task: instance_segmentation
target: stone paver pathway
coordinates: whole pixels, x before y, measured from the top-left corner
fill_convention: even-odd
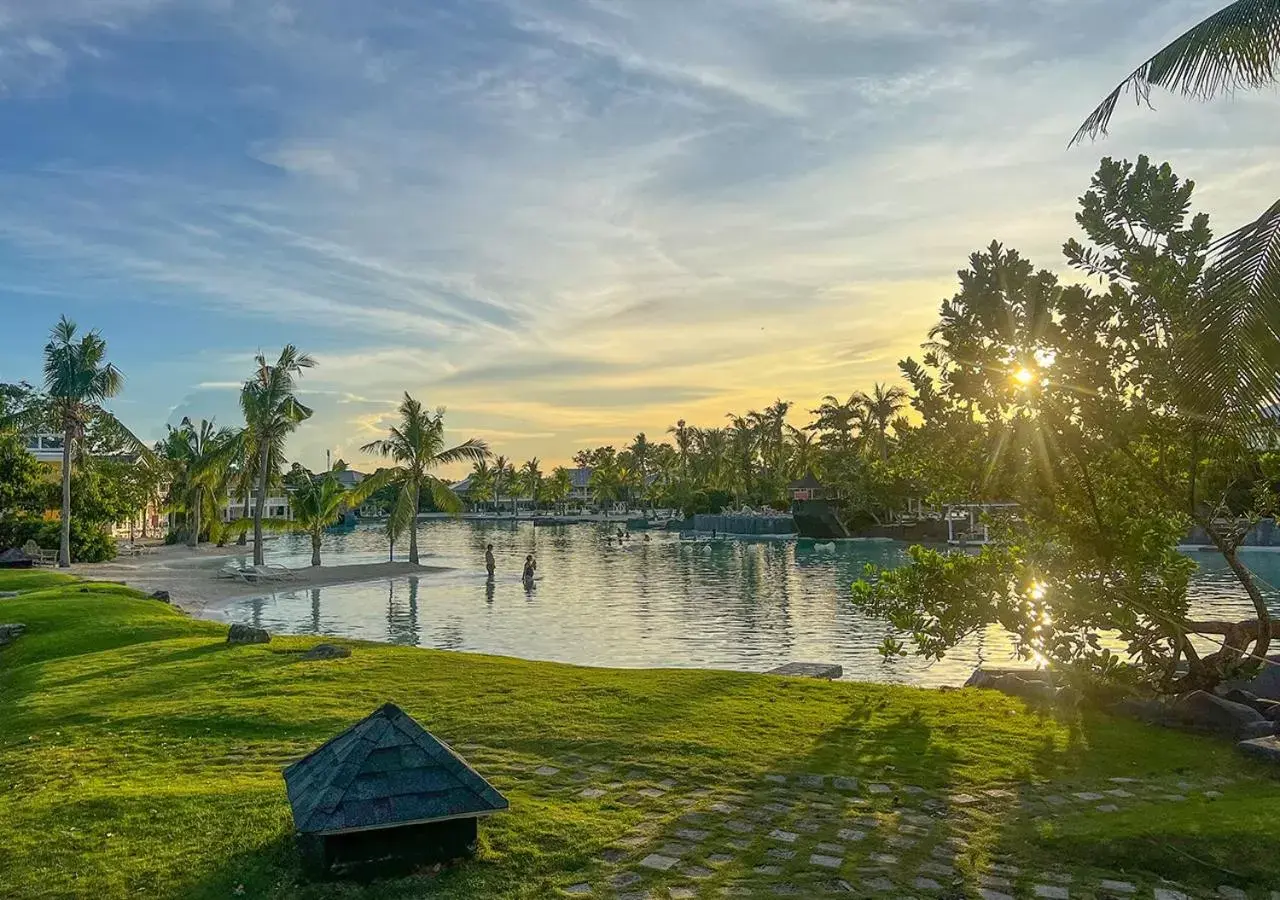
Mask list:
[[[509,767],[507,774],[532,795],[617,810],[625,828],[592,854],[590,864],[565,878],[559,890],[563,896],[626,900],[701,900],[723,897],[855,897],[912,900],[967,898],[995,900],[1280,900],[1280,895],[1247,893],[1227,883],[1212,891],[1194,891],[1161,881],[1158,873],[1061,871],[1031,860],[987,858],[968,847],[975,824],[999,815],[1033,821],[1157,809],[1195,797],[1207,801],[1222,800],[1229,778],[1197,784],[1174,778],[1117,778],[1092,784],[1002,785],[936,792],[894,781],[890,772],[871,779],[861,774],[771,773],[755,781],[707,785],[685,773],[641,768],[634,764],[568,758],[533,760]]]

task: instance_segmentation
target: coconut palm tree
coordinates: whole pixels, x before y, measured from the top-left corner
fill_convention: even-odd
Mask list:
[[[519,474],[520,489],[530,497],[531,504],[535,509],[541,497],[543,479],[543,475],[540,469],[540,460],[536,456],[526,462],[521,468]]]
[[[106,342],[96,330],[76,339],[77,325],[64,315],[54,327],[44,350],[43,370],[45,391],[49,405],[63,436],[61,480],[61,523],[58,562],[59,567],[70,566],[71,486],[72,466],[79,461],[86,428],[91,426],[142,456],[150,459],[151,451],[100,404],[118,394],[123,386],[123,374],[106,360]]]
[[[219,486],[225,494],[226,475],[232,456],[229,445],[235,438],[235,433],[229,428],[218,429],[213,421],[202,419],[197,427],[189,417],[184,417],[179,427],[171,433],[167,446],[178,451],[183,465],[182,494],[178,499],[187,511],[187,545],[193,548],[197,546],[202,529],[202,517],[205,512],[216,514]]]
[[[555,468],[543,487],[544,495],[549,502],[560,505],[562,515],[564,512],[563,505],[572,494],[573,487],[571,475],[566,467],[561,466]]]
[[[623,487],[620,468],[615,461],[593,467],[588,483],[594,499],[607,511],[608,505],[619,500],[622,495]]]
[[[494,461],[493,469],[494,477],[494,488],[495,506],[499,506],[503,495],[509,493],[515,494],[515,475],[514,464],[502,455],[498,455]],[[513,515],[515,510],[515,501],[513,497]]]
[[[432,474],[431,470],[440,466],[464,462],[474,462],[488,458],[490,452],[486,442],[473,438],[451,448],[445,448],[443,417],[445,409],[439,408],[433,413],[426,412],[421,404],[406,392],[398,410],[401,421],[390,429],[387,438],[368,443],[361,448],[362,452],[378,455],[395,461],[387,482],[397,484],[400,490],[390,518],[392,534],[400,535],[407,529],[409,533],[409,561],[416,565],[419,561],[417,538],[417,517],[421,492],[425,490],[430,494],[437,508],[455,514],[461,510],[461,501],[447,482]]]
[[[899,385],[886,388],[883,384],[876,382],[871,395],[860,395],[869,423],[873,426],[876,439],[876,445],[881,462],[888,462],[887,433],[890,425],[897,415],[907,404],[908,395]]]
[[[852,446],[854,438],[854,426],[861,408],[864,395],[856,391],[845,401],[841,401],[834,395],[826,395],[819,407],[810,411],[816,418],[810,425],[806,426],[806,430],[820,432],[824,444],[833,444],[838,447],[846,448]]]
[[[788,426],[789,456],[789,475],[794,478],[801,478],[808,472],[820,473],[822,452],[821,448],[810,431]]]
[[[1255,220],[1221,239],[1216,245],[1200,315],[1202,325],[1191,349],[1191,378],[1214,388],[1198,393],[1214,407],[1199,411],[1204,415],[1222,414],[1221,406],[1210,399],[1227,391],[1242,389],[1260,405],[1280,399],[1280,384],[1274,374],[1280,369],[1280,225],[1279,200]],[[1131,91],[1140,105],[1147,104],[1153,86],[1203,101],[1241,89],[1257,89],[1280,81],[1280,0],[1236,0],[1194,26],[1142,63],[1101,102],[1078,129],[1071,143],[1105,134],[1120,98]]]
[[[669,427],[666,431],[674,436],[676,443],[676,448],[680,461],[682,474],[687,474],[688,464],[692,443],[692,431],[687,425],[683,418],[677,421],[675,425]]]
[[[253,515],[254,529],[254,565],[262,565],[264,560],[262,524],[270,479],[282,463],[285,440],[301,423],[311,417],[312,410],[300,402],[295,395],[297,380],[305,369],[315,366],[315,361],[291,344],[285,346],[274,364],[269,364],[262,354],[256,356],[257,371],[241,388],[240,403],[252,444],[257,454],[254,469],[257,493]]]
[[[346,510],[359,506],[370,496],[389,482],[393,474],[391,470],[380,469],[350,489],[336,476],[348,467],[340,460],[330,471],[317,475],[304,468],[291,473],[287,479],[293,518],[289,520],[275,520],[270,523],[276,530],[300,532],[310,535],[312,551],[311,566],[321,566],[320,547],[324,531],[341,520]]]
[[[479,460],[474,463],[473,469],[468,479],[468,500],[474,504],[486,504],[494,499],[494,469],[490,467],[487,460]]]

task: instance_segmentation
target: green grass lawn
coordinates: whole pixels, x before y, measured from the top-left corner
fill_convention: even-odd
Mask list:
[[[0,602],[0,622],[24,622],[28,633],[0,653],[0,897],[545,897],[580,883],[609,898],[618,872],[639,874],[634,890],[661,897],[679,883],[708,898],[733,885],[747,895],[771,896],[779,883],[814,897],[844,881],[860,893],[882,836],[900,860],[884,870],[904,894],[948,834],[958,853],[940,896],[977,896],[977,878],[993,861],[1021,869],[1008,892],[1026,896],[1042,872],[1072,873],[1071,898],[1088,897],[1099,878],[1127,879],[1146,897],[1161,876],[1200,896],[1228,883],[1263,898],[1280,886],[1280,781],[1226,744],[1090,714],[1048,717],[998,693],[817,682],[711,671],[607,670],[359,643],[349,659],[307,662],[280,651],[311,646],[315,638],[275,638],[270,645],[227,647],[224,626],[192,619],[122,587],[83,584],[44,573],[0,574],[0,589],[25,592]],[[478,859],[459,867],[370,885],[308,883],[300,875],[280,768],[391,699],[465,756],[511,800],[511,811],[483,821]],[[789,862],[767,854],[770,827],[807,829],[818,841],[861,817],[875,833],[849,849],[839,870],[816,876],[804,850]],[[689,857],[732,856],[694,878],[637,868],[635,861],[693,822],[701,832]],[[710,806],[723,803],[777,820],[736,839]],[[798,774],[858,776],[863,786],[849,797],[795,778]],[[1108,813],[1070,795],[1111,789],[1127,795]],[[599,783],[606,795],[587,799],[580,792]],[[865,791],[871,781],[890,785],[885,795]],[[977,801],[960,807],[952,798],[964,792]]]

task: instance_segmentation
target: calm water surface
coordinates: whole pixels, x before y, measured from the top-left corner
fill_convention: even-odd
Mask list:
[[[292,591],[235,603],[227,617],[282,633],[346,636],[402,644],[592,665],[624,667],[695,667],[761,671],[789,661],[816,661],[842,664],[846,678],[930,685],[961,683],[978,663],[1012,661],[1012,642],[995,627],[954,649],[943,662],[930,664],[911,657],[885,662],[876,651],[887,633],[885,623],[856,613],[848,601],[849,585],[861,575],[864,564],[892,565],[905,559],[905,545],[888,542],[838,542],[833,549],[816,549],[811,541],[741,539],[709,545],[681,544],[675,535],[652,531],[649,543],[635,534],[625,550],[607,547],[605,526],[585,525],[537,528],[527,524],[461,521],[423,522],[419,534],[424,563],[455,567],[452,573]],[[1194,587],[1195,615],[1246,616],[1249,608],[1226,567],[1210,554],[1195,554],[1202,567]],[[326,565],[387,560],[382,530],[371,527],[326,536],[323,552]],[[305,567],[311,558],[306,538],[290,536],[271,543],[268,561]],[[1263,579],[1280,585],[1280,553],[1253,552],[1245,560]],[[525,553],[536,552],[540,580],[528,591],[519,578]],[[489,585],[483,570],[484,546],[494,543],[499,576]],[[1272,608],[1280,615],[1280,594],[1271,590]]]

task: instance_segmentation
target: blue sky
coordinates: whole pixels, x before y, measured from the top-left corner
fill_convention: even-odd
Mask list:
[[[1222,231],[1251,217],[1280,193],[1274,91],[1203,105],[1157,96],[1157,113],[1123,106],[1107,142],[1067,151],[1066,140],[1104,93],[1149,53],[1220,4],[1198,0],[572,0],[293,0],[0,0],[0,380],[38,377],[39,348],[59,313],[102,331],[129,384],[114,408],[144,437],[186,414],[235,421],[235,391],[256,353],[293,341],[321,361],[303,381],[318,415],[297,435],[292,453],[314,468],[328,447],[347,457],[384,428],[402,391],[447,408],[456,437],[486,436],[499,453],[562,462],[579,446],[660,433],[679,416],[703,425],[783,396],[802,407],[897,376],[895,362],[917,347],[970,252],[997,237],[1057,269],[1075,204],[1100,156],[1149,154],[1199,182],[1198,201]]]

